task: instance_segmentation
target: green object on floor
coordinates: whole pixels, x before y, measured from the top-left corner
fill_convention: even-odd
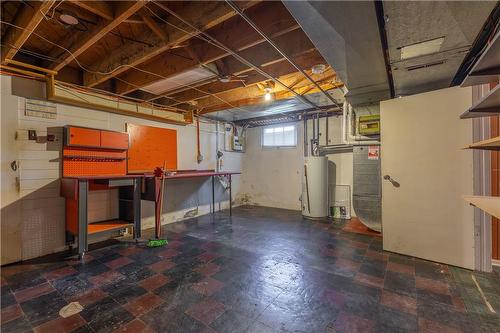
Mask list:
[[[159,247],[164,246],[168,244],[168,241],[165,239],[150,239],[147,244],[147,247]]]

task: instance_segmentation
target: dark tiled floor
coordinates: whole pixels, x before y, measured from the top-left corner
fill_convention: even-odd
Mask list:
[[[84,262],[45,258],[34,262],[8,266],[2,269],[1,292],[1,332],[14,332],[228,332],[491,332],[500,331],[500,317],[488,311],[468,271],[383,251],[380,237],[351,233],[343,229],[344,222],[326,223],[303,220],[299,212],[258,207],[241,207],[234,210],[232,219],[221,213],[214,217],[206,216],[168,225],[164,230],[170,242],[166,247],[150,249],[132,242],[120,242],[89,252]],[[498,275],[474,273],[492,307],[500,314],[500,285]],[[71,301],[77,301],[85,308],[81,313],[65,318],[59,317],[59,310]]]

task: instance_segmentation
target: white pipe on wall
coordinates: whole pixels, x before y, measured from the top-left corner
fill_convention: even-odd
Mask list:
[[[351,145],[355,145],[372,144],[380,142],[375,139],[371,139],[368,137],[362,136],[360,137],[366,140],[359,140],[353,133],[352,117],[353,111],[352,105],[351,105],[345,101],[343,107],[342,130],[342,135],[344,144]]]

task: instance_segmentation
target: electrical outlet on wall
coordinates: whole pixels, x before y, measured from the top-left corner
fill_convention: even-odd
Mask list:
[[[36,142],[37,138],[37,135],[36,130],[28,130],[28,140],[35,140]]]

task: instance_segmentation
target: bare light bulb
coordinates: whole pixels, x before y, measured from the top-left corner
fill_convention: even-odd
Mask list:
[[[264,96],[265,101],[269,101],[273,98],[272,97],[270,92],[266,92]]]

